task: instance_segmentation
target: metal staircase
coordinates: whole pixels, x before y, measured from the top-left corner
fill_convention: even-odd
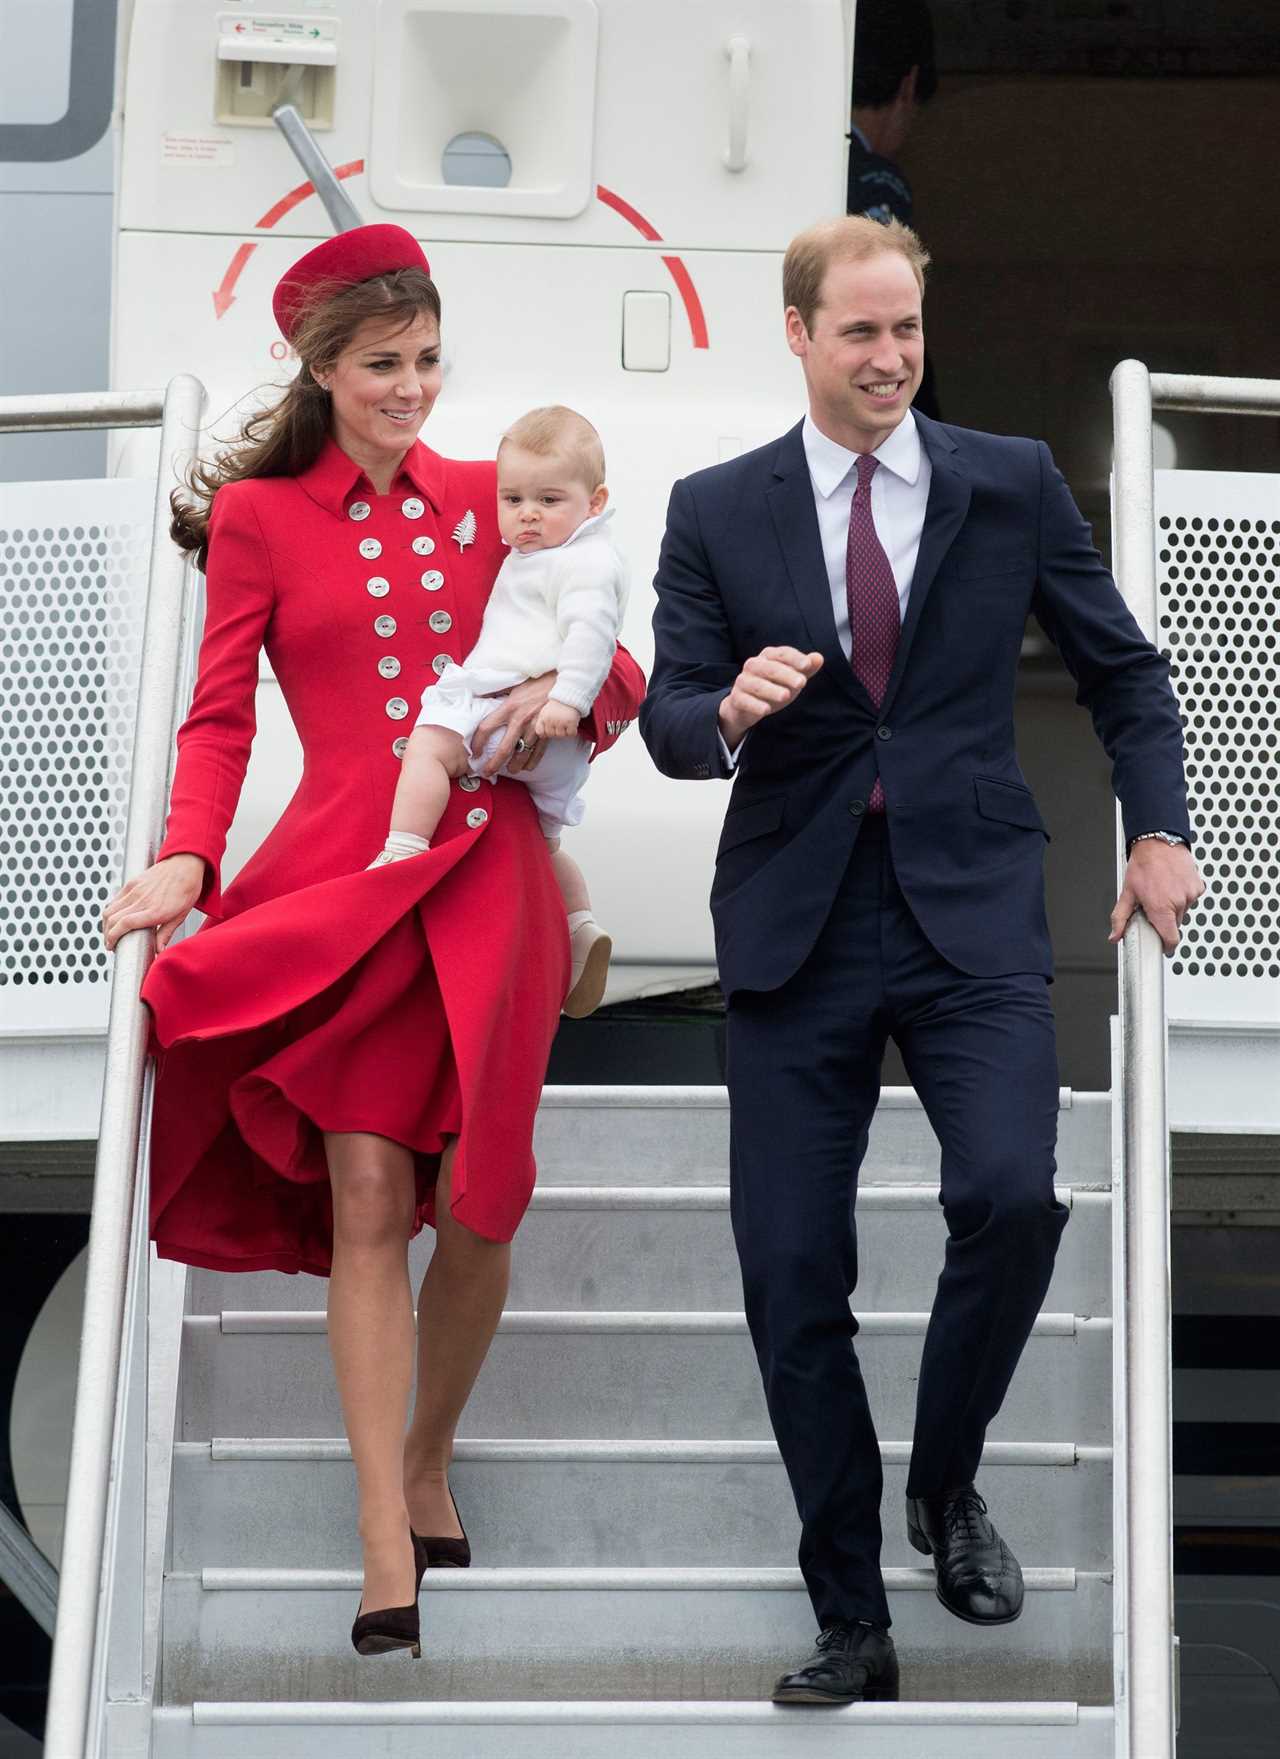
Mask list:
[[[1110,1095],[1063,1095],[1058,1181],[1072,1212],[1050,1294],[984,1461],[982,1484],[1028,1574],[1027,1610],[999,1633],[974,1630],[945,1615],[901,1528],[900,1504],[920,1342],[943,1249],[932,1136],[910,1091],[884,1094],[862,1180],[862,1356],[887,1463],[885,1563],[909,1701],[809,1715],[762,1701],[778,1669],[804,1651],[813,1623],[794,1563],[795,1515],[773,1445],[741,1312],[726,1201],[727,1108],[720,1089],[550,1089],[539,1119],[540,1188],[518,1243],[511,1306],[468,1412],[453,1479],[481,1564],[426,1580],[423,1659],[357,1660],[346,1641],[358,1589],[352,1482],[323,1335],[323,1284],[306,1278],[181,1276],[146,1251],[145,1017],[137,999],[150,937],[128,937],[115,965],[46,1759],[383,1756],[648,1759],[656,1744],[704,1759],[834,1755],[853,1743],[871,1759],[1018,1755],[1174,1759],[1174,1716],[1169,1419],[1168,1131],[1163,959],[1153,930],[1137,917],[1125,935]],[[1117,373],[1116,576],[1148,634],[1156,627],[1150,407],[1280,409],[1280,390],[1257,382],[1163,378],[1153,387],[1132,363]],[[159,496],[125,868],[142,868],[159,830],[183,644],[182,607]],[[156,424],[156,397],[0,403],[0,426]],[[199,425],[200,386],[176,380],[165,403],[164,457]],[[1231,1061],[1203,1054],[1182,1080],[1214,1075],[1234,1093]]]
[[[728,1216],[726,1098],[721,1088],[548,1089],[537,1128],[540,1187],[517,1243],[510,1306],[467,1413],[452,1480],[480,1562],[468,1572],[429,1573],[423,1592],[424,1658],[359,1659],[346,1638],[360,1590],[352,1476],[327,1354],[321,1278],[191,1272],[186,1301],[155,1745],[157,1759],[253,1753],[255,1759],[435,1753],[440,1759],[643,1752],[742,1756],[835,1752],[856,1737],[860,1754],[919,1754],[925,1726],[931,1756],[1113,1753],[1111,1140],[1109,1096],[1062,1094],[1059,1189],[1072,1211],[1051,1291],[984,1464],[982,1484],[1028,1573],[1024,1618],[996,1634],[961,1625],[935,1602],[932,1575],[906,1543],[901,1511],[919,1351],[946,1235],[937,1201],[937,1149],[912,1092],[892,1089],[882,1099],[859,1201],[866,1278],[857,1295],[862,1357],[885,1452],[886,1571],[909,1703],[828,1714],[777,1710],[763,1700],[782,1665],[808,1649],[814,1622],[794,1561],[799,1525],[771,1433],[744,1320]],[[419,1271],[431,1249],[425,1236],[414,1247]]]

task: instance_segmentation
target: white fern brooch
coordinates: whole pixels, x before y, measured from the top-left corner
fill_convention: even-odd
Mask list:
[[[477,528],[476,514],[471,510],[467,510],[452,532],[452,538],[458,543],[460,551],[464,551],[466,546],[474,542],[476,538]]]

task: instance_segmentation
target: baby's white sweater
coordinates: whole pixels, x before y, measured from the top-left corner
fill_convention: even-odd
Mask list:
[[[516,672],[528,678],[556,670],[552,697],[585,715],[590,709],[611,667],[628,593],[625,563],[603,527],[612,515],[612,508],[583,522],[560,546],[521,554],[513,550],[502,563],[486,607],[478,642],[462,663],[464,668]]]

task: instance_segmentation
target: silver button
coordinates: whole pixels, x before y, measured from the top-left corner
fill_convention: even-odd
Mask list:
[[[444,574],[438,570],[428,570],[421,575],[421,584],[427,591],[438,591],[444,586]]]
[[[419,535],[413,539],[412,546],[413,552],[420,556],[430,556],[435,550],[436,544],[434,539],[426,535]]]
[[[363,521],[369,517],[372,510],[370,504],[364,501],[353,502],[348,511],[348,517],[355,521]]]
[[[375,538],[370,537],[360,541],[359,552],[363,558],[368,560],[375,559],[382,554],[382,543]]]
[[[373,625],[376,634],[384,639],[389,638],[395,634],[397,629],[396,619],[389,615],[382,615],[375,619]]]
[[[400,697],[393,697],[386,702],[386,714],[395,721],[405,718],[409,711],[409,706],[406,700]]]
[[[370,595],[376,598],[386,597],[390,590],[390,583],[385,577],[373,576],[367,582],[367,590]]]
[[[439,654],[432,659],[432,669],[439,677],[453,662],[452,656],[447,654]]]
[[[481,779],[473,775],[465,775],[459,779],[459,787],[464,791],[470,793],[478,791],[481,785]]]
[[[488,822],[489,815],[487,810],[478,807],[471,810],[467,815],[467,826],[473,830],[479,828]]]
[[[429,626],[432,632],[439,633],[446,633],[452,628],[453,622],[452,616],[448,612],[441,610],[431,614],[429,621]]]
[[[422,517],[425,511],[425,503],[417,496],[406,498],[402,504],[402,512],[405,517],[413,519]]]
[[[402,759],[408,746],[409,741],[407,736],[401,736],[393,741],[391,748],[393,756],[397,759]]]
[[[386,656],[378,662],[378,671],[381,677],[389,679],[398,676],[401,670],[401,662],[393,656]]]

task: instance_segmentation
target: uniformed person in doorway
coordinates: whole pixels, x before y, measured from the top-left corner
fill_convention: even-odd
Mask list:
[[[909,134],[920,106],[931,100],[937,89],[933,26],[927,0],[858,0],[856,12],[846,212],[886,222],[892,219],[914,226],[912,186],[894,158]],[[931,357],[925,352],[924,376],[913,406],[928,417],[941,418]]]

